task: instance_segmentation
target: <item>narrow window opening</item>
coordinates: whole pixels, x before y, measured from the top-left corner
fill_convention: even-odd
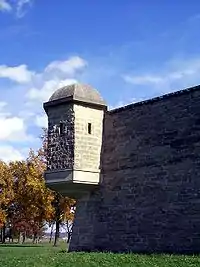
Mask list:
[[[91,123],[88,123],[88,134],[91,134],[92,130],[91,125]]]
[[[59,126],[60,130],[59,128],[60,131],[59,131],[61,135],[65,133],[65,125],[62,121],[60,124],[60,128]]]

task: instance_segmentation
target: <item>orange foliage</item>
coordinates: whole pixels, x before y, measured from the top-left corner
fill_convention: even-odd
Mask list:
[[[30,150],[29,156],[26,161],[18,161],[10,163],[10,168],[12,173],[15,178],[14,187],[15,196],[14,203],[14,211],[12,215],[12,221],[15,226],[15,228],[23,222],[27,222],[22,224],[27,226],[29,229],[32,224],[39,229],[44,225],[44,223],[52,218],[54,213],[54,209],[52,206],[52,201],[54,197],[51,191],[45,187],[45,182],[43,176],[44,168],[44,164],[40,160],[39,156],[32,151],[34,150]]]
[[[13,229],[22,233],[36,235],[40,232],[42,228],[46,223],[57,222],[61,223],[68,221],[73,222],[74,212],[71,212],[71,208],[75,205],[75,200],[60,195],[52,191],[46,187],[43,175],[46,167],[47,152],[47,130],[43,128],[42,147],[35,153],[31,148],[27,160],[18,161],[14,161],[7,164],[0,160],[0,229],[4,226],[6,222],[9,222]]]
[[[4,224],[6,220],[6,212],[9,205],[13,199],[14,195],[13,188],[13,178],[8,165],[2,161],[0,161],[0,226]]]

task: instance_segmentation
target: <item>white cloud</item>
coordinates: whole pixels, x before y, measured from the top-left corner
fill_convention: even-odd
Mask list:
[[[0,159],[6,162],[18,160],[21,160],[25,158],[22,152],[14,148],[13,146],[9,145],[0,145]]]
[[[8,12],[12,10],[12,6],[10,4],[7,0],[0,0],[0,11],[7,11]]]
[[[18,117],[6,117],[0,116],[0,123],[1,127],[0,136],[0,140],[23,142],[26,141],[30,141],[34,138],[26,133],[26,128],[23,119]]]
[[[76,71],[81,69],[85,67],[87,64],[87,62],[81,58],[77,56],[75,56],[68,59],[69,60],[61,61],[54,61],[49,64],[46,68],[45,71],[48,72],[52,72],[59,71],[64,73],[68,75],[74,75]]]
[[[0,102],[0,123],[1,127],[0,134],[0,142],[3,141],[19,142],[34,141],[34,137],[31,135],[27,134],[27,131],[25,122],[23,118],[18,116],[12,116],[12,114],[6,110],[5,109],[6,105],[7,107],[7,103],[5,102]]]
[[[27,83],[31,81],[32,77],[34,74],[33,72],[29,71],[26,65],[21,65],[13,67],[11,67],[4,65],[0,65],[0,78],[7,78],[16,82],[21,83]]]

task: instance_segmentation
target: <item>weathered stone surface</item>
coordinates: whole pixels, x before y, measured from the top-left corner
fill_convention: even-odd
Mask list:
[[[79,105],[63,105],[53,108],[49,109],[48,114],[48,170],[76,169],[80,170],[100,172],[100,156],[102,141],[102,134],[103,112],[102,110],[97,110],[86,107]],[[61,122],[65,124],[65,132],[61,135],[59,127]],[[91,134],[88,134],[88,123],[91,123]]]
[[[67,105],[60,105],[55,108],[49,108],[48,111],[48,155],[47,170],[53,170],[72,169],[74,164],[74,119],[75,117],[72,103]],[[60,135],[60,122],[64,123],[64,133]]]
[[[104,250],[118,252],[174,252],[189,253],[200,252],[200,117],[200,87],[199,87],[160,98],[133,105],[106,113],[104,122],[103,143],[101,157],[101,165],[102,175],[99,190],[80,200],[77,210],[72,239],[70,246],[70,251],[85,251]]]
[[[68,85],[58,89],[59,90],[56,90],[50,98],[49,101],[54,101],[59,100],[65,98],[71,98],[74,100],[80,100],[87,103],[93,103],[107,106],[106,105],[106,104],[101,96],[98,91],[89,85],[85,84],[76,83],[74,84]]]
[[[74,151],[75,169],[100,172],[100,157],[102,142],[102,131],[103,117],[104,113],[103,110],[97,110],[86,107],[79,105],[74,105],[75,121],[75,147]],[[91,123],[91,134],[88,134],[88,123]]]

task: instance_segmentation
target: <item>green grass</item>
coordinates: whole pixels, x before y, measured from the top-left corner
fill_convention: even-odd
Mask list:
[[[148,255],[126,254],[98,253],[64,253],[64,246],[54,248],[48,245],[34,245],[36,246],[26,245],[22,246],[18,245],[14,245],[0,245],[0,267],[100,267],[98,266],[107,267],[152,267],[189,267],[200,266],[200,256],[186,256],[164,255]]]

